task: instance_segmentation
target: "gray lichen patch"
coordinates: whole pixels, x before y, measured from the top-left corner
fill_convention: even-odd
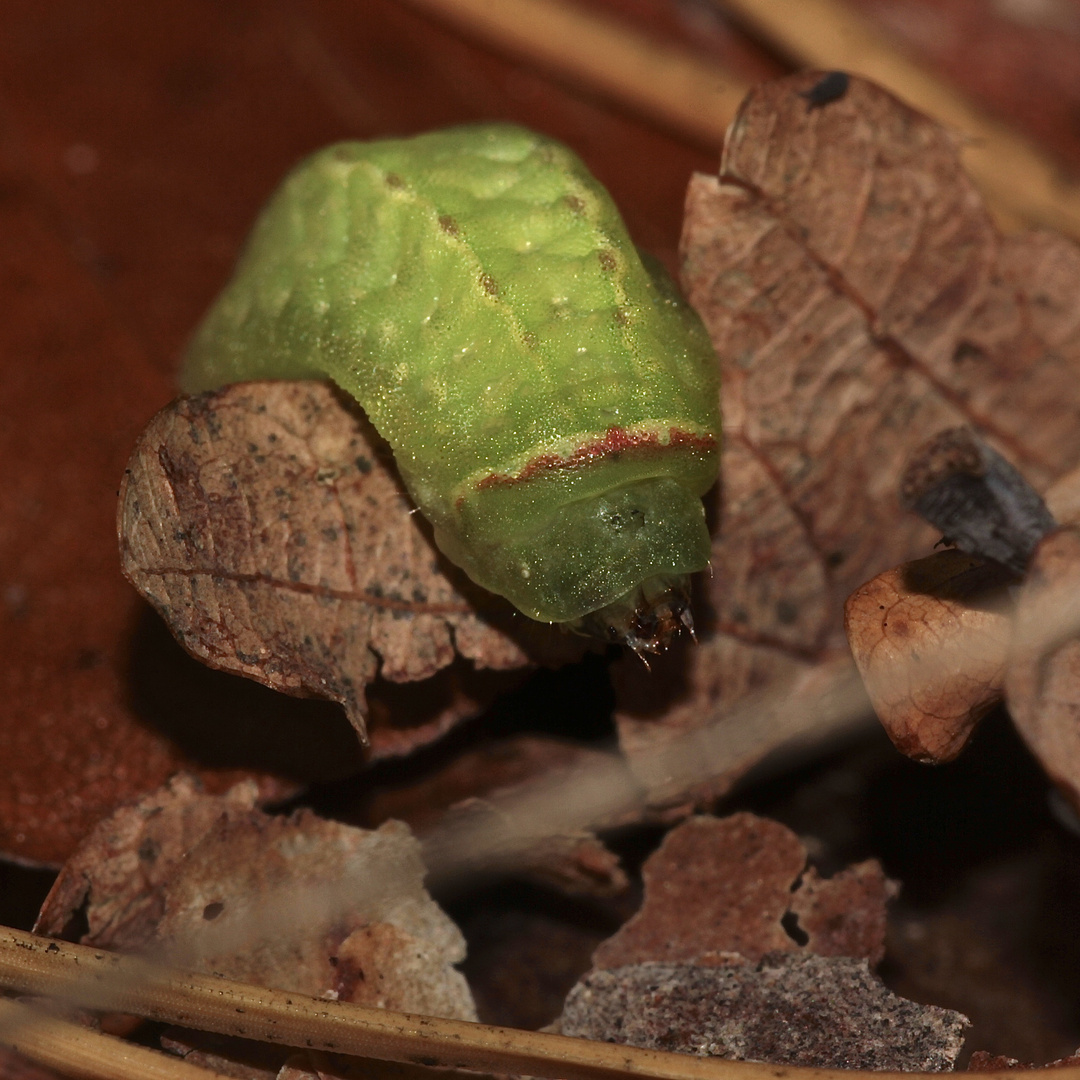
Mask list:
[[[968,1018],[951,1010],[918,1004],[891,993],[869,970],[866,961],[843,957],[800,956],[772,953],[756,964],[734,957],[722,966],[674,965],[647,963],[589,973],[570,991],[561,1021],[561,1032],[566,1035],[699,1055],[813,1067],[901,1071],[951,1071],[962,1046]]]

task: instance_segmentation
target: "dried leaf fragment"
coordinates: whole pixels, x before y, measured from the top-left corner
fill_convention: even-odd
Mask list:
[[[1080,813],[1080,607],[1080,526],[1065,526],[1049,534],[1038,547],[1016,605],[1013,648],[1009,658],[1005,681],[1006,701],[1016,727],[1048,775],[1076,811]]]
[[[217,392],[176,401],[153,419],[136,445],[121,489],[118,522],[124,573],[161,613],[185,648],[209,665],[241,674],[287,693],[325,697],[340,702],[359,731],[364,732],[364,690],[378,672],[391,681],[423,680],[451,663],[456,650],[482,667],[509,669],[530,662],[521,645],[477,614],[474,592],[455,575],[448,576],[370,426],[328,386],[317,383],[268,383],[237,384]],[[535,625],[523,631],[538,638],[550,637],[553,654],[581,651]],[[482,593],[481,603],[501,612],[498,602]]]
[[[733,953],[754,961],[777,951],[802,951],[863,957],[876,964],[884,954],[885,902],[895,894],[895,885],[886,879],[876,861],[870,860],[825,881],[809,870],[796,887],[806,867],[807,852],[795,834],[781,824],[743,812],[724,818],[695,816],[672,830],[642,868],[646,896],[641,910],[594,952],[594,968],[613,968],[645,962],[710,964],[727,962]],[[803,937],[801,945],[784,926],[789,912],[796,918]]]
[[[389,822],[373,832],[326,821],[305,810],[287,818],[267,815],[253,808],[248,784],[223,797],[205,796],[190,780],[180,779],[103,821],[62,872],[39,917],[39,929],[59,934],[75,906],[87,900],[84,943],[159,954],[176,966],[212,971],[259,985],[427,1014],[475,1019],[475,1008],[463,977],[452,967],[465,956],[460,932],[424,890],[420,846],[403,823]]]
[[[992,1072],[1010,1070],[1029,1070],[1040,1068],[1074,1067],[1080,1065],[1080,1050],[1075,1054],[1049,1062],[1044,1065],[1037,1066],[1032,1063],[1025,1063],[1015,1058],[1003,1055],[992,1054],[986,1051],[976,1050],[971,1055],[968,1065],[968,1071],[979,1072]]]
[[[76,913],[83,912],[88,927],[80,941],[101,947],[132,951],[147,946],[164,911],[168,883],[188,853],[215,823],[252,812],[256,805],[257,789],[252,782],[240,783],[221,796],[207,795],[193,776],[179,773],[158,789],[127,805],[119,807],[93,829],[64,865],[43,904],[34,926],[34,932],[60,938]]]
[[[952,760],[963,749],[980,719],[1001,699],[1011,632],[1011,610],[1005,590],[1013,576],[998,565],[958,551],[948,550],[887,570],[851,593],[845,608],[845,627],[851,649],[878,717],[898,750],[915,760],[936,763]]]
[[[959,1013],[911,1002],[890,993],[870,972],[865,960],[780,953],[767,956],[755,964],[737,959],[715,967],[653,963],[589,972],[570,993],[559,1025],[563,1034],[707,1056],[805,1066],[907,1071],[943,1071],[951,1069],[962,1046],[966,1019]]]
[[[811,71],[755,87],[739,107],[717,176],[694,175],[689,187],[681,247],[683,287],[708,329],[722,366],[725,445],[707,611],[700,612],[702,646],[679,657],[668,680],[668,702],[656,701],[643,677],[630,670],[620,690],[620,737],[642,776],[670,729],[689,730],[762,688],[813,669],[842,649],[842,609],[848,594],[882,569],[922,555],[934,540],[931,530],[901,507],[895,494],[911,448],[945,428],[968,424],[1021,466],[1038,490],[1080,461],[1080,339],[1075,282],[1080,278],[1080,247],[1047,231],[1000,237],[959,160],[955,135],[863,79],[851,77],[846,94],[822,108],[808,109],[807,98],[822,75]]]

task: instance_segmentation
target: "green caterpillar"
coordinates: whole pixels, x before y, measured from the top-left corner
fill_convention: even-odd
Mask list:
[[[526,615],[652,650],[688,619],[685,576],[707,566],[711,547],[700,498],[717,478],[719,427],[717,362],[703,327],[662,271],[644,266],[608,193],[565,146],[517,126],[492,124],[457,128],[410,138],[336,144],[315,153],[289,175],[261,214],[234,274],[193,338],[182,375],[183,389],[193,392],[255,378],[330,378],[356,398],[391,447],[409,492],[432,525],[438,547],[482,586],[506,597]]]

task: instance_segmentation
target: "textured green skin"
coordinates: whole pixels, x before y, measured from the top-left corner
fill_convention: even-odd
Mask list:
[[[438,546],[477,581],[542,621],[570,621],[605,606],[657,574],[689,573],[706,566],[710,547],[699,496],[716,480],[719,426],[716,360],[703,328],[666,279],[646,271],[607,192],[567,147],[517,126],[482,124],[405,139],[333,145],[311,156],[291,173],[262,213],[234,275],[193,339],[181,381],[189,392],[257,378],[330,378],[355,397],[390,444],[410,493],[434,527]],[[544,472],[525,482],[478,485],[493,473],[513,478],[542,454],[564,458],[614,427],[668,441],[671,427],[701,437],[696,447],[627,451]]]

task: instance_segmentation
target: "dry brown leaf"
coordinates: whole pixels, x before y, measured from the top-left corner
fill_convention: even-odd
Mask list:
[[[63,870],[39,917],[39,930],[59,934],[83,904],[90,928],[83,943],[161,954],[175,964],[265,986],[433,1015],[475,1019],[475,1008],[463,977],[452,967],[465,956],[464,938],[423,888],[424,869],[419,845],[405,825],[392,821],[372,832],[320,819],[306,810],[289,817],[271,817],[253,808],[253,786],[244,784],[223,798],[203,795],[189,779],[180,779],[101,823]]]
[[[456,651],[481,667],[507,670],[531,662],[522,641],[529,641],[556,657],[580,656],[581,648],[555,631],[510,613],[506,605],[471,586],[436,553],[420,515],[413,514],[384,445],[367,423],[328,386],[316,383],[253,383],[174,402],[151,422],[134,450],[120,494],[119,526],[124,573],[161,613],[185,648],[212,666],[244,675],[287,693],[326,697],[341,703],[358,731],[364,733],[365,687],[379,674],[396,683],[425,679],[451,664]],[[462,712],[452,705],[421,730],[410,731],[409,746],[442,733]],[[500,629],[476,608],[476,602],[510,630]]]
[[[1080,1065],[1080,1051],[1076,1054],[1052,1061],[1042,1066],[1037,1066],[1032,1063],[1023,1063],[1018,1059],[1002,1055],[996,1055],[985,1051],[977,1050],[970,1055],[967,1071],[992,1072],[1008,1070],[1029,1070],[1039,1068],[1053,1068]]]
[[[190,853],[170,882],[164,913],[153,941],[172,955],[197,957],[198,966],[247,982],[428,1015],[475,1019],[475,1010],[465,980],[452,966],[464,957],[465,945],[459,931],[424,891],[419,846],[405,826],[391,821],[372,833],[327,821],[303,811],[288,820],[252,812],[243,820],[221,821]],[[355,907],[344,912],[322,899],[345,876],[356,893]]]
[[[897,749],[916,760],[939,764],[957,757],[981,718],[1001,699],[1011,632],[1011,607],[1004,589],[1014,578],[998,565],[948,549],[884,572],[854,591],[846,602],[845,627],[854,658],[878,716]]]
[[[646,893],[641,910],[594,952],[593,968],[617,968],[645,962],[707,965],[728,963],[734,953],[753,962],[772,952],[791,951],[865,958],[876,964],[884,955],[885,903],[895,892],[895,885],[886,879],[876,861],[870,860],[825,880],[806,868],[807,852],[797,836],[782,825],[744,812],[721,819],[705,816],[691,818],[668,833],[659,849],[645,862],[642,873]],[[786,929],[786,918],[796,916],[797,931]],[[802,945],[792,935],[800,933]]]
[[[247,814],[256,806],[257,790],[252,782],[239,784],[220,797],[204,794],[196,778],[182,773],[131,805],[119,807],[92,830],[61,870],[39,912],[34,929],[39,934],[61,937],[76,915],[82,913],[88,928],[79,941],[105,948],[135,951],[147,945],[163,913],[169,881],[186,855],[217,821]]]
[[[899,1071],[950,1071],[961,1048],[966,1020],[960,1013],[908,1001],[893,994],[871,974],[864,959],[778,953],[753,964],[737,958],[715,967],[650,963],[590,972],[570,993],[560,1024],[562,1034],[695,1054],[790,1065]]]
[[[1046,772],[1075,810],[1080,813],[1080,637],[1077,633],[1077,596],[1080,589],[1080,526],[1065,526],[1049,534],[1037,549],[1017,602],[1014,633],[1015,646],[1010,655],[1005,680],[1006,700],[1015,725]]]
[[[698,605],[703,643],[657,666],[660,682],[651,692],[644,675],[627,669],[620,692],[620,733],[631,760],[644,771],[664,728],[693,727],[758,688],[798,674],[843,651],[841,608],[852,590],[882,570],[927,552],[936,537],[898,504],[896,488],[910,450],[943,428],[968,423],[1018,465],[1039,489],[1080,461],[1080,321],[1076,285],[1080,277],[1080,247],[1046,231],[1000,237],[957,158],[955,136],[866,81],[853,78],[844,97],[812,110],[801,95],[820,78],[808,72],[756,87],[745,100],[725,146],[719,177],[696,175],[690,183],[682,244],[683,286],[708,328],[722,365],[725,444],[708,605]]]

